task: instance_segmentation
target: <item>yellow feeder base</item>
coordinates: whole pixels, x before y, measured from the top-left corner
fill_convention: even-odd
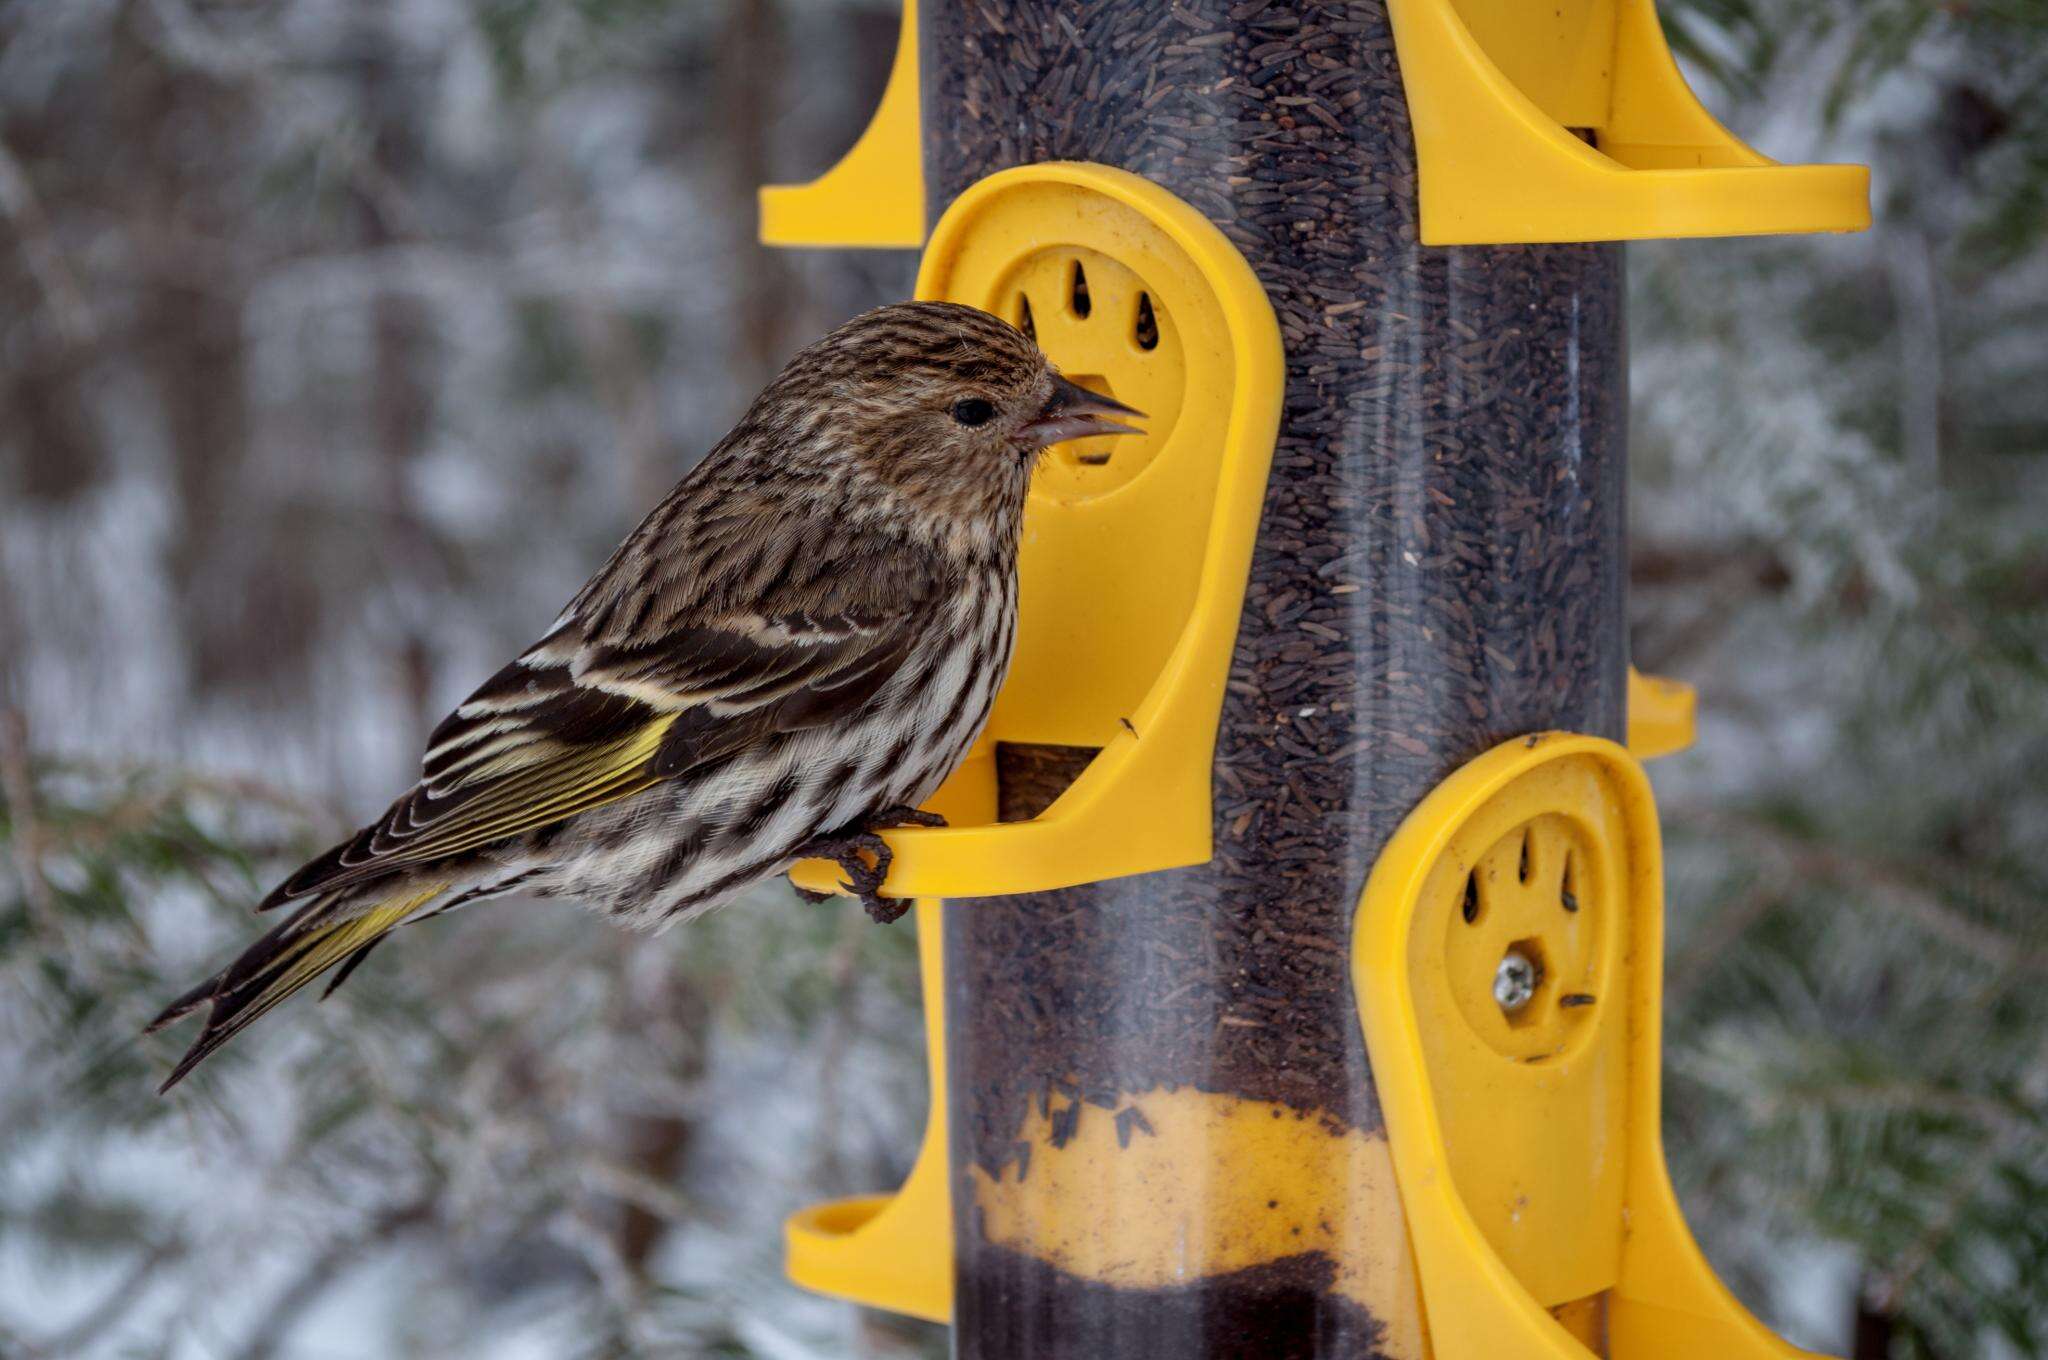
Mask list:
[[[1354,926],[1354,983],[1423,1292],[1432,1352],[1439,1360],[1588,1360],[1602,1328],[1613,1360],[1756,1360],[1803,1355],[1759,1325],[1718,1281],[1687,1231],[1666,1170],[1659,1131],[1663,887],[1658,829],[1650,788],[1640,765],[1620,746],[1596,738],[1551,733],[1505,743],[1452,775],[1402,825],[1371,873]]]

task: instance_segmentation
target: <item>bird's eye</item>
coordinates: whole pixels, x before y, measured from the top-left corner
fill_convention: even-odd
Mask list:
[[[971,397],[962,399],[954,404],[952,411],[953,418],[963,426],[974,427],[985,424],[995,415],[994,405],[985,399]]]

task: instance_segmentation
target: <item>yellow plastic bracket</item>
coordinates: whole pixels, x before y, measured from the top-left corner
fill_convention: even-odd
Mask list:
[[[952,1302],[952,1215],[948,1171],[945,1024],[940,901],[919,900],[916,911],[930,1099],[924,1133],[912,1170],[896,1194],[863,1196],[821,1203],[798,1212],[785,1222],[786,1270],[799,1286],[873,1307],[943,1323],[950,1321]],[[993,820],[996,794],[992,765],[985,754],[969,763],[931,802],[932,809],[961,824]]]
[[[858,141],[830,171],[808,184],[767,186],[759,190],[760,240],[771,246],[914,248],[924,243],[926,206],[921,154],[916,0],[904,0],[896,54],[879,106]]]
[[[1630,667],[1627,677],[1626,706],[1626,742],[1629,752],[1638,759],[1646,760],[1688,749],[1696,739],[1696,692],[1691,684],[1659,676],[1647,676]]]
[[[924,151],[918,127],[918,0],[903,0],[903,27],[897,31],[897,52],[881,102],[859,138],[837,165],[807,184],[769,184],[760,190],[763,246],[922,246],[924,242]]]
[[[1415,140],[1422,242],[1431,245],[1556,242],[1862,230],[1870,223],[1867,167],[1844,165],[1779,165],[1737,140],[1701,106],[1674,62],[1651,0],[1388,0]]]
[[[785,1223],[786,1271],[799,1286],[870,1306],[942,1323],[950,1322],[952,1307],[952,1239],[946,1120],[943,991],[938,901],[925,901],[918,904],[917,917],[931,1099],[923,1138],[912,1170],[896,1195],[854,1197],[815,1205],[792,1216]]]
[[[1033,892],[1208,861],[1212,851],[1211,757],[1280,415],[1285,366],[1277,319],[1250,266],[1214,225],[1183,201],[1134,174],[1092,164],[1046,163],[996,173],[962,193],[936,227],[924,259],[916,295],[965,303],[1020,321],[1028,301],[1036,334],[1061,369],[1150,411],[1146,435],[1116,440],[1109,463],[1092,466],[1059,449],[1042,462],[1027,506],[1020,552],[1019,632],[1015,660],[981,743],[940,795],[990,799],[996,741],[1100,748],[1097,757],[1050,808],[1030,822],[888,832],[895,860],[882,892],[891,897],[963,897]],[[824,861],[802,861],[791,874],[800,887],[836,889],[839,871]]]
[[[1453,774],[1406,819],[1371,872],[1354,928],[1354,982],[1437,1360],[1587,1360],[1601,1309],[1613,1360],[1776,1360],[1801,1354],[1752,1319],[1713,1275],[1686,1228],[1667,1174],[1659,1132],[1662,907],[1661,853],[1653,797],[1640,764],[1618,745],[1592,737],[1547,733],[1498,746]],[[1495,990],[1501,961],[1511,950],[1535,965],[1533,989],[1510,1007]]]

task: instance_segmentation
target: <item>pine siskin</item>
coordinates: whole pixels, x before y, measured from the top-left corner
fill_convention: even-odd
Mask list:
[[[293,874],[258,906],[300,905],[226,968],[172,1003],[149,1027],[152,1032],[210,1002],[206,1025],[162,1090],[280,1001],[339,963],[330,991],[394,928],[510,891],[578,899],[627,925],[654,930],[698,914],[808,855],[836,858],[877,920],[902,912],[876,895],[888,864],[878,829],[936,821],[914,810],[951,772],[985,723],[1013,650],[1019,525],[1031,470],[1043,446],[1084,435],[1135,432],[1108,417],[1140,414],[1060,378],[1029,338],[990,314],[947,303],[881,307],[842,326],[796,356],[722,442],[641,522],[538,642],[467,698],[431,735],[421,780],[373,824]]]

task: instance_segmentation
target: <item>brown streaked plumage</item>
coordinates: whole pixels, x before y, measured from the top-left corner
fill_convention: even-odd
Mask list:
[[[983,727],[1014,643],[1017,536],[1029,477],[1040,448],[1062,439],[1129,429],[1106,418],[1135,412],[1061,380],[1029,339],[992,315],[950,304],[912,302],[858,316],[796,356],[727,436],[630,535],[537,643],[471,694],[432,734],[419,782],[373,824],[291,875],[260,906],[298,905],[223,971],[170,1004],[151,1030],[210,1004],[206,1025],[163,1089],[283,998],[339,963],[330,991],[395,927],[509,891],[575,898],[629,925],[655,929],[702,912],[810,852],[835,856],[879,920],[899,912],[874,894],[881,872],[860,857],[878,827],[909,822]]]

